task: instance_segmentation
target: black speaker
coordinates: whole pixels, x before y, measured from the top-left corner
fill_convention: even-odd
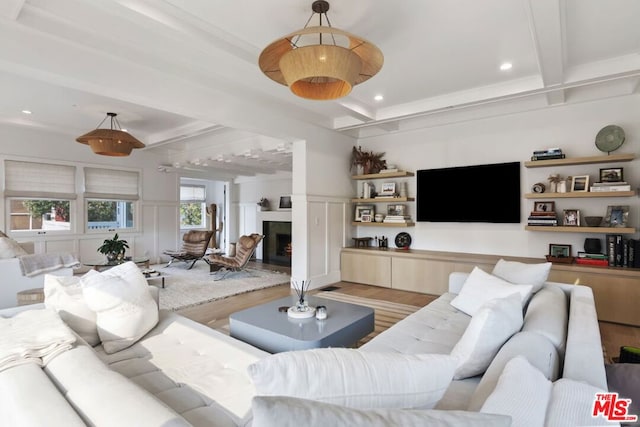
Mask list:
[[[586,238],[584,244],[584,249],[586,253],[598,254],[601,253],[602,248],[601,244],[601,240],[596,238]]]

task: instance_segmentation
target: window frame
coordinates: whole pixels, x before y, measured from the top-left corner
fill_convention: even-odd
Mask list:
[[[180,229],[185,231],[195,229],[207,229],[207,205],[206,201],[207,193],[207,189],[206,185],[198,184],[182,184],[181,182],[179,192],[180,190],[179,211],[179,219]],[[201,224],[195,225],[183,225],[182,218],[181,209],[183,204],[193,204],[195,203],[200,203],[201,209],[201,214],[202,220]],[[202,199],[193,197],[182,199],[182,188],[195,188],[202,189]]]

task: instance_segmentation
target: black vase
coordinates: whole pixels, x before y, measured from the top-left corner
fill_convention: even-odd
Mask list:
[[[601,240],[596,238],[586,238],[584,244],[584,249],[586,253],[592,253],[597,254],[601,253],[602,248],[601,244]]]

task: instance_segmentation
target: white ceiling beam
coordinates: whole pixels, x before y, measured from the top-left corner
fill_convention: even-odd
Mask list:
[[[563,30],[566,26],[565,17],[565,0],[524,0],[529,19],[529,25],[538,64],[544,87],[547,88],[564,83],[566,43],[565,35]],[[550,105],[564,103],[565,95],[561,89],[547,93],[547,98]]]
[[[24,6],[26,0],[3,0],[0,4],[0,16],[7,18],[7,19],[15,21],[18,17]]]

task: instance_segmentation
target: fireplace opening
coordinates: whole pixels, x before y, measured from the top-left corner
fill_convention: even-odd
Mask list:
[[[278,265],[291,266],[291,222],[283,221],[263,221],[263,228],[264,239],[263,246],[263,262]]]

